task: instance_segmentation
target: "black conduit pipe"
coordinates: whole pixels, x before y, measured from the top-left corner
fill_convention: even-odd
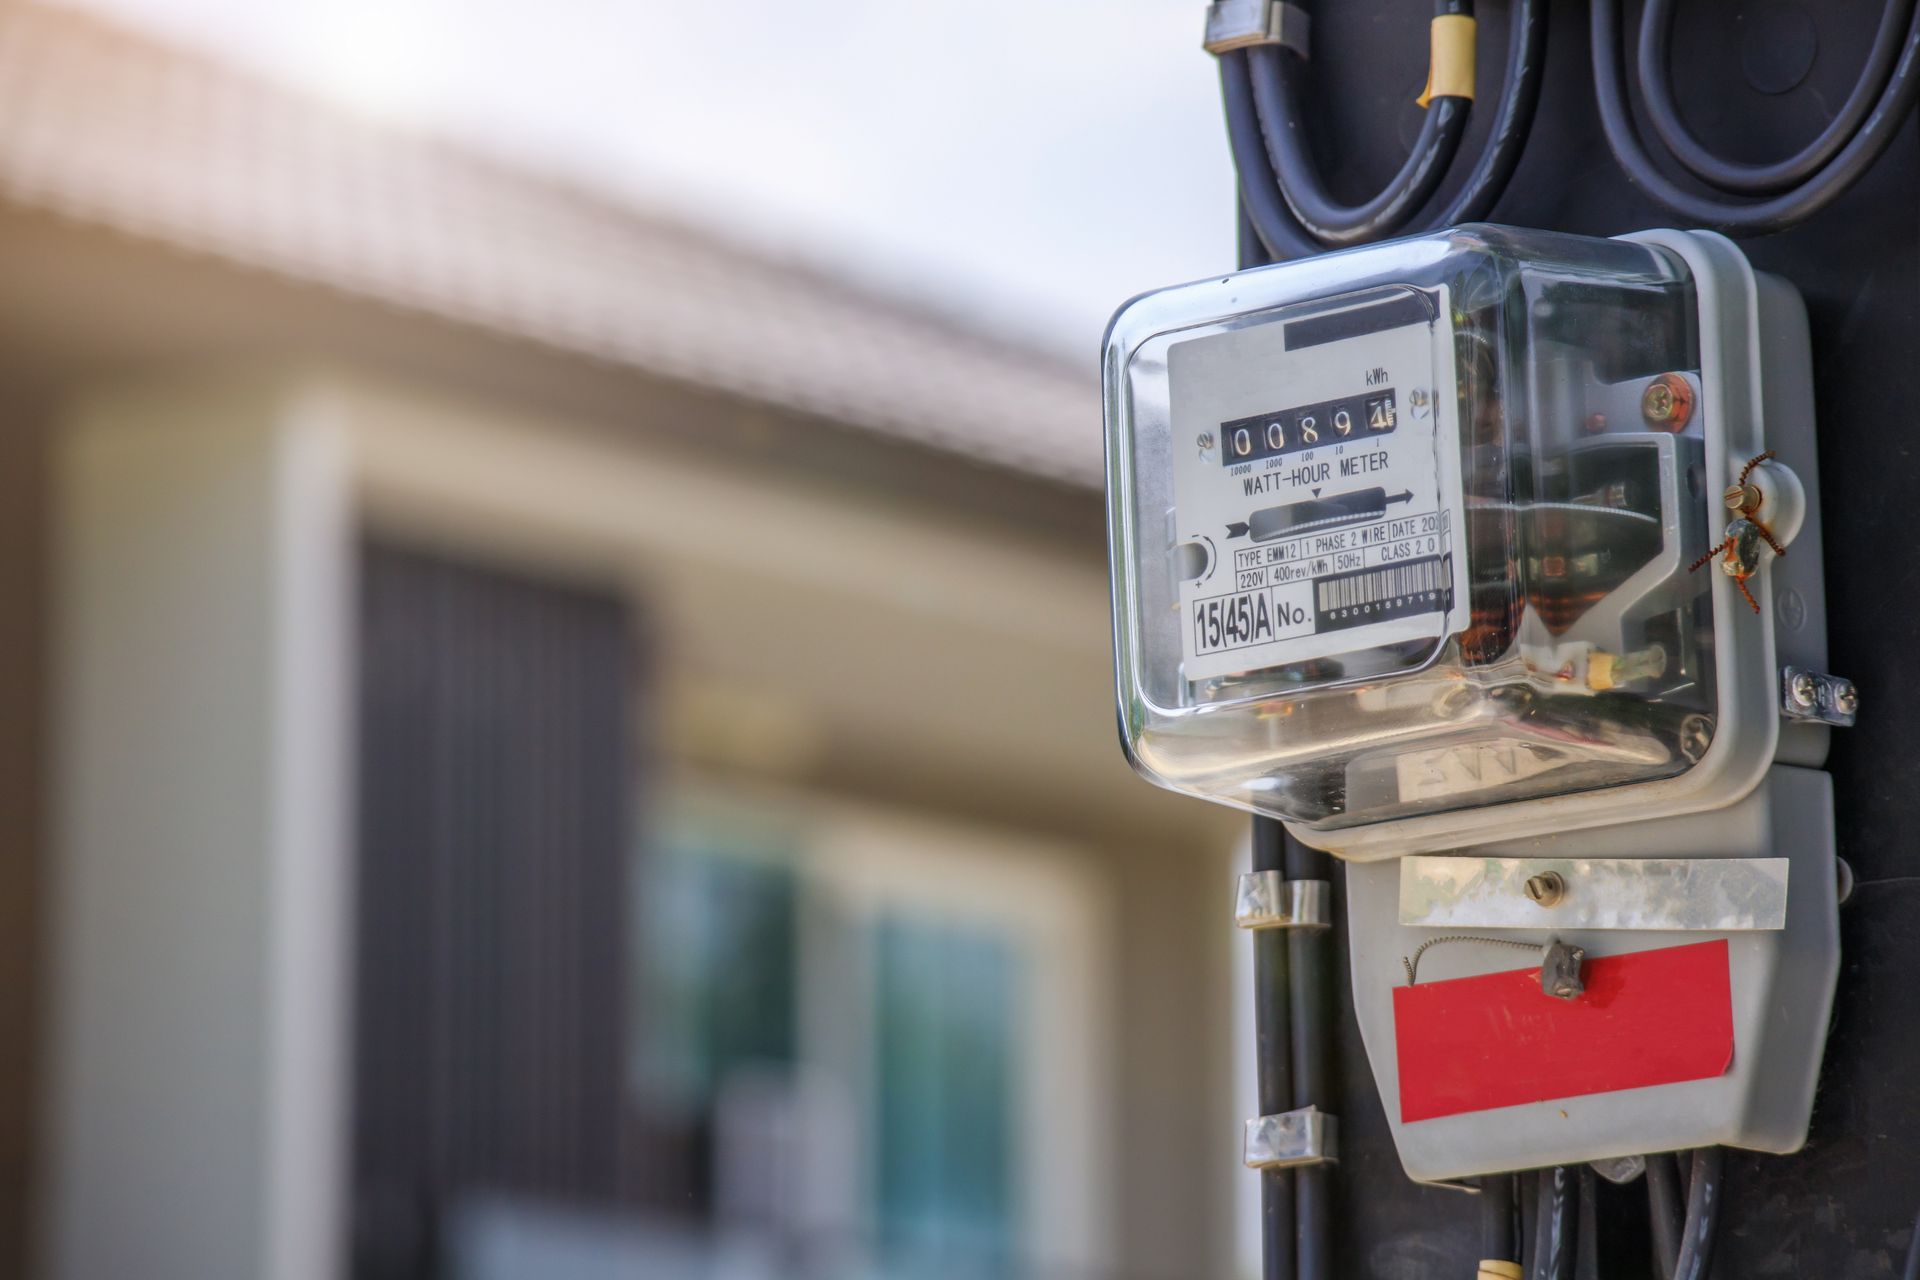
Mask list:
[[[1286,929],[1290,971],[1293,1107],[1331,1109],[1330,1071],[1333,1030],[1331,932],[1327,927]],[[1296,1175],[1296,1262],[1299,1280],[1332,1280],[1335,1275],[1331,1234],[1332,1166],[1318,1165],[1301,1168]],[[1289,880],[1331,881],[1329,856],[1300,843],[1284,833],[1286,875]]]
[[[1265,929],[1253,931],[1258,1104],[1262,1115],[1281,1114],[1294,1108],[1295,1085],[1291,1044],[1291,998],[1289,930]],[[1262,1280],[1296,1280],[1296,1176],[1293,1170],[1261,1170]],[[1280,823],[1270,819],[1254,819],[1252,870],[1286,872],[1284,831]]]

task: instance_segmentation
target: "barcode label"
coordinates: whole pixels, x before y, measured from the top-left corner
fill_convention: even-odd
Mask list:
[[[1451,558],[1436,556],[1397,565],[1368,569],[1316,581],[1317,631],[1337,630],[1361,624],[1429,612],[1445,611],[1451,603]]]

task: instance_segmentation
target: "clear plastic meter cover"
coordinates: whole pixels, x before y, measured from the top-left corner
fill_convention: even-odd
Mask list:
[[[1689,571],[1704,549],[1721,493],[1705,474],[1695,295],[1684,265],[1662,249],[1481,225],[1151,293],[1124,308],[1110,329],[1105,370],[1118,678],[1123,739],[1138,769],[1163,785],[1326,829],[1673,777],[1699,760],[1712,738],[1716,709],[1710,570]]]

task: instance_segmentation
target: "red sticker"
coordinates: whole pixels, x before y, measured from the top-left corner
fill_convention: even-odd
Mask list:
[[[1734,1047],[1728,945],[1722,940],[1587,960],[1583,970],[1585,994],[1569,1001],[1546,995],[1540,988],[1538,967],[1395,988],[1394,1001],[1402,1123],[1515,1105],[1721,1076],[1731,1064]]]

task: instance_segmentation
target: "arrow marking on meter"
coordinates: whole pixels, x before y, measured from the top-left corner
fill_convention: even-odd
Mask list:
[[[1227,526],[1230,539],[1250,532],[1253,541],[1260,542],[1303,530],[1377,519],[1385,516],[1389,504],[1413,500],[1411,491],[1389,497],[1380,486],[1322,499],[1313,499],[1261,509],[1252,513],[1245,523],[1235,522]]]

